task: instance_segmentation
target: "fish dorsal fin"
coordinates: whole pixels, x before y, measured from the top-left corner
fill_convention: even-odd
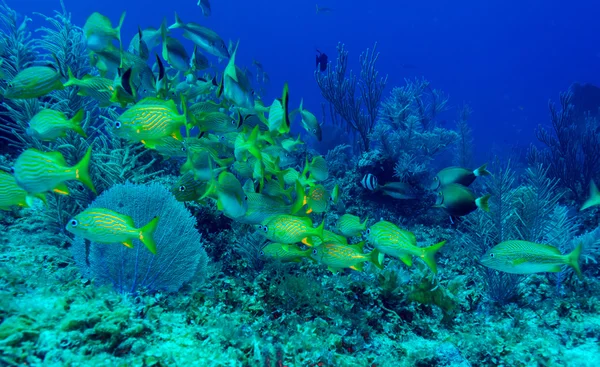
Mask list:
[[[67,167],[67,164],[65,160],[63,155],[59,152],[44,152],[45,155],[50,158],[56,163],[63,166]]]
[[[356,244],[350,245],[351,246],[356,249],[356,250],[360,252],[364,252],[365,241],[362,241]]]

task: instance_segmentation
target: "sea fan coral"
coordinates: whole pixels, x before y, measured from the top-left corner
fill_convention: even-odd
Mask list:
[[[158,255],[153,255],[138,240],[134,241],[134,248],[131,249],[119,244],[108,244],[90,243],[79,236],[73,241],[72,252],[84,277],[93,278],[99,284],[112,284],[116,290],[122,293],[133,293],[142,290],[175,292],[195,275],[197,267],[201,260],[207,256],[202,245],[201,236],[195,228],[195,220],[182,203],[176,201],[168,189],[161,184],[137,185],[126,183],[112,188],[101,195],[91,204],[92,208],[106,208],[132,217],[136,226],[140,227],[148,222],[155,216],[159,217],[159,224],[154,236],[157,245]]]

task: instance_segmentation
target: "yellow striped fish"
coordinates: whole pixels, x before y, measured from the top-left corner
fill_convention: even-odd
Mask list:
[[[292,244],[288,244],[276,243],[273,242],[266,245],[260,252],[260,256],[268,259],[277,260],[284,262],[301,262],[303,258],[307,258],[312,260],[311,256],[311,249],[304,250],[300,249],[297,245]]]
[[[221,104],[217,104],[212,101],[202,101],[193,104],[188,108],[189,113],[193,116],[199,115],[203,113],[220,112],[225,107]]]
[[[88,48],[93,51],[101,51],[110,46],[113,40],[117,40],[120,45],[120,49],[122,49],[122,45],[120,33],[125,17],[125,12],[123,12],[117,27],[113,28],[109,18],[97,12],[94,12],[89,16],[84,25],[83,30],[87,43]]]
[[[97,76],[86,75],[81,78],[83,79],[77,79],[73,74],[70,68],[68,70],[68,80],[64,84],[64,88],[74,86],[78,87],[78,91],[77,95],[82,96],[87,96],[99,102],[99,107],[109,107],[112,103],[110,100],[114,92],[114,80]]]
[[[339,232],[345,236],[350,237],[361,236],[362,232],[366,230],[367,220],[368,222],[368,217],[361,224],[360,218],[351,214],[343,214],[338,220],[336,226]]]
[[[498,244],[484,254],[480,260],[482,264],[490,268],[509,273],[520,274],[529,274],[541,272],[560,272],[563,265],[567,265],[573,268],[580,278],[582,277],[579,262],[582,246],[581,242],[571,253],[563,255],[556,247],[545,244],[540,244],[527,241],[515,240],[508,240]]]
[[[276,215],[285,214],[290,214],[290,205],[287,205],[281,198],[268,196],[264,194],[251,192],[246,191],[248,205],[246,215],[235,220],[241,223],[257,225]]]
[[[71,180],[78,180],[96,194],[96,191],[89,175],[89,165],[91,157],[92,148],[90,146],[81,161],[74,166],[69,167],[61,153],[57,152],[43,152],[33,148],[25,150],[17,159],[14,166],[14,177],[18,185],[28,192],[27,201],[30,206],[33,196],[51,191],[68,196],[69,192],[65,182]]]
[[[20,71],[8,84],[3,97],[10,99],[23,99],[36,98],[44,96],[52,91],[65,89],[61,81],[62,76],[58,70],[50,66],[33,66]]]
[[[115,121],[113,131],[118,136],[133,142],[141,142],[146,146],[153,149],[155,148],[159,139],[169,136],[172,136],[179,140],[182,140],[180,128],[187,125],[185,101],[181,102],[185,112],[180,115],[173,100],[167,101],[152,97],[147,97],[137,103],[126,111]]]
[[[348,244],[347,238],[341,235],[339,235],[328,230],[323,230],[323,240],[316,236],[307,238],[306,241],[301,242],[310,247],[316,247],[320,245],[325,242],[333,242],[341,244]]]
[[[224,133],[237,131],[241,126],[243,122],[243,118],[239,111],[235,119],[224,113],[220,112],[200,113],[202,114],[195,115],[195,124],[199,129],[202,132],[210,131],[216,133]]]
[[[329,198],[325,188],[321,185],[317,185],[310,188],[307,196],[306,197],[306,214],[315,213],[322,213],[327,210]]]
[[[349,245],[332,242],[328,242],[312,249],[311,257],[320,263],[328,266],[328,270],[335,273],[344,268],[349,268],[358,271],[362,271],[364,262],[370,262],[382,270],[383,255],[376,249],[368,253],[363,252],[364,242],[354,245]]]
[[[324,220],[317,228],[313,228],[313,224],[311,219],[307,217],[298,217],[291,215],[284,214],[280,215],[274,216],[264,221],[258,228],[268,239],[274,242],[278,242],[290,244],[307,241],[307,237],[315,236],[323,238]]]
[[[174,195],[177,201],[184,202],[191,201],[195,201],[199,199],[206,191],[208,186],[206,182],[201,181],[194,179],[194,171],[188,171],[179,178],[172,188],[171,191]]]
[[[435,261],[435,255],[440,248],[447,242],[443,241],[431,246],[423,248],[417,246],[416,238],[412,232],[406,231],[399,228],[394,224],[386,221],[380,221],[366,230],[366,240],[382,253],[398,258],[408,266],[412,266],[412,256],[416,256],[422,259],[433,272],[437,274],[437,265]]]
[[[153,238],[154,233],[158,225],[159,218],[155,217],[147,224],[140,228],[136,228],[131,217],[105,208],[90,208],[79,214],[69,221],[66,228],[69,232],[94,242],[107,244],[114,243],[121,243],[127,247],[133,248],[133,239],[140,240],[148,249],[151,253],[156,254],[157,252],[156,244]]]
[[[30,120],[27,132],[29,135],[43,141],[52,141],[58,138],[64,137],[67,135],[67,131],[72,130],[85,138],[88,138],[81,126],[81,122],[85,115],[83,108],[80,110],[70,119],[62,112],[50,109],[44,109],[39,112]]]
[[[23,207],[28,206],[26,199],[28,193],[20,187],[19,187],[14,178],[11,174],[0,170],[0,210],[9,210],[11,207],[16,206]],[[40,194],[36,196],[46,203],[45,195]]]
[[[317,181],[322,181],[326,180],[329,176],[328,166],[326,161],[323,156],[314,157],[308,167],[308,171],[310,174],[309,179],[311,178]]]

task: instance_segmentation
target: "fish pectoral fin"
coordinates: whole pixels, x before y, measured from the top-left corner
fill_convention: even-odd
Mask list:
[[[399,256],[399,259],[408,266],[412,266],[412,259],[411,255],[406,254],[404,255]]]
[[[53,191],[56,193],[63,195],[69,195],[69,190],[66,184],[67,183],[60,183],[55,187]]]
[[[558,265],[550,267],[547,271],[550,272],[555,272],[555,273],[563,271],[562,270],[562,266]]]
[[[516,259],[512,261],[512,265],[515,266],[520,265],[526,262],[528,260],[524,258],[520,258],[522,259]]]
[[[123,245],[129,248],[133,248],[133,243],[131,239],[125,241],[124,240]]]
[[[352,266],[350,266],[350,269],[352,269],[356,271],[363,271],[363,263],[358,263],[360,264],[356,264]]]
[[[338,270],[340,269],[336,268],[329,266],[328,269],[330,271],[334,274],[336,274],[340,271]]]

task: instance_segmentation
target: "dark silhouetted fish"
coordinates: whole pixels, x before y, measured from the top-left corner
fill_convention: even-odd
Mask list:
[[[323,72],[327,69],[328,61],[328,56],[324,53],[320,52],[317,48],[316,63],[316,67],[318,67],[321,72]]]

